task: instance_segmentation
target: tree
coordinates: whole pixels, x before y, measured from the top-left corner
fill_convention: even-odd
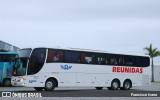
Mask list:
[[[145,53],[151,57],[151,62],[152,60],[151,64],[152,72],[152,82],[154,82],[154,67],[153,58],[159,56],[160,55],[160,51],[157,50],[157,48],[153,48],[152,45],[151,43],[149,47],[146,47],[143,49],[147,51],[147,53]]]

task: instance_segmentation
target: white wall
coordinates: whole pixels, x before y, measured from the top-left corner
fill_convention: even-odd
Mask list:
[[[154,65],[154,77],[155,81],[160,81],[160,65]]]

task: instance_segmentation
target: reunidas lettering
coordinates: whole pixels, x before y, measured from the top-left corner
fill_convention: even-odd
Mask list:
[[[127,67],[118,67],[114,66],[113,68],[112,66],[112,72],[123,73],[143,73],[143,68],[139,68]]]

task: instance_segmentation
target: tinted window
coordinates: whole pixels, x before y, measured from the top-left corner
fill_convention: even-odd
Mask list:
[[[96,63],[99,64],[104,65],[109,64],[109,59],[107,55],[105,54],[97,54],[96,57]]]
[[[63,52],[60,50],[48,49],[47,63],[56,62],[62,62],[63,60]]]
[[[94,64],[95,62],[95,55],[92,53],[90,53],[86,52],[88,53],[82,52],[80,56],[81,62],[82,63],[90,64]]]
[[[64,51],[60,50],[50,49],[48,51],[47,63],[53,62],[57,62],[72,63],[87,64],[91,64],[108,65],[124,66],[131,67],[129,66],[134,67],[146,67],[150,65],[149,57],[134,56],[128,55],[113,54],[105,53],[98,53],[86,52],[82,52],[67,50],[62,50]]]
[[[79,63],[80,61],[80,57],[79,52],[73,51],[65,51],[64,54],[64,59],[65,63]]]
[[[140,57],[140,61],[139,61],[140,63],[140,67],[146,67],[150,65],[149,58],[150,57]]]
[[[113,65],[118,65],[118,57],[115,55],[110,55],[110,64]]]
[[[123,65],[127,66],[131,66],[134,65],[133,62],[133,57],[131,56],[123,56]]]
[[[40,70],[44,64],[45,59],[46,55],[46,49],[40,48],[36,49],[34,49],[29,60],[28,68],[27,73],[29,75],[34,74],[40,71]]]
[[[11,62],[16,56],[16,54],[0,54],[0,62]]]
[[[108,54],[107,53],[106,58],[107,63],[105,63],[109,65],[113,65],[122,66],[123,64],[123,56],[115,54]]]
[[[149,57],[133,56],[127,55],[111,54],[107,54],[97,53],[96,56],[96,64],[105,65],[112,65],[121,66],[125,66],[130,67],[128,66],[137,67],[146,67],[150,65],[150,59]]]
[[[143,60],[143,66],[146,67],[150,65],[150,58],[148,57],[144,57],[142,58]]]

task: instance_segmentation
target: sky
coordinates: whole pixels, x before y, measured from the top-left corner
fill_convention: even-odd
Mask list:
[[[67,47],[77,48],[107,51],[108,52],[127,54],[131,54],[144,55],[145,51],[142,49],[147,46],[149,46],[152,42],[153,47],[157,47],[160,51],[160,4],[160,0],[0,0],[0,40],[11,44],[20,48],[33,47],[52,47],[59,46],[63,48],[69,48]],[[160,59],[156,58],[155,63],[160,63]]]

